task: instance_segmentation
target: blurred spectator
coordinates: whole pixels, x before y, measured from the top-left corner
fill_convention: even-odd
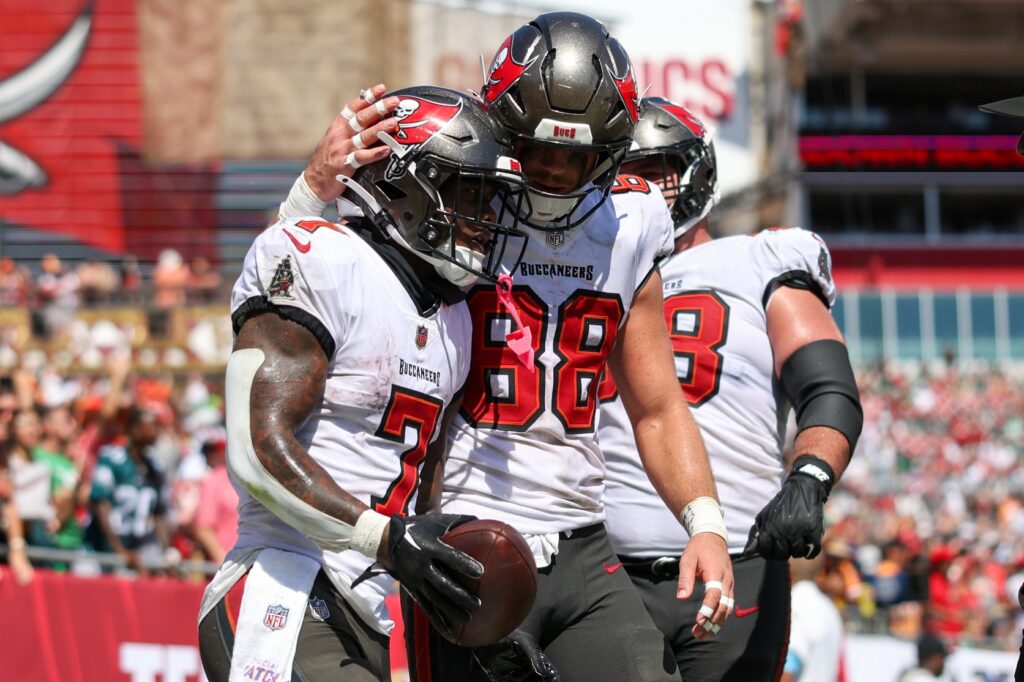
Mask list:
[[[9,475],[7,449],[3,447],[0,451],[0,531],[8,548],[7,561],[15,582],[20,585],[24,585],[31,581],[33,574],[33,569],[27,555],[27,543],[25,537],[24,526],[14,499],[14,485]],[[0,574],[0,580],[4,575]]]
[[[0,263],[0,306],[24,306],[29,303],[31,292],[31,277],[25,268],[17,266],[14,260],[10,258],[1,258]]]
[[[814,559],[794,559],[790,561],[791,580],[793,585],[791,598],[792,610],[789,645],[781,679],[784,682],[835,682],[846,677],[842,673],[842,661],[843,623],[838,610],[829,598],[818,587],[815,578],[823,568],[825,561],[822,554]]]
[[[208,558],[215,563],[222,563],[226,554],[234,545],[237,538],[237,514],[238,496],[229,479],[226,464],[226,437],[222,428],[205,440],[201,449],[208,463],[209,471],[202,481],[199,507],[195,527],[196,539]]]
[[[165,479],[163,472],[149,454],[149,450],[161,434],[156,416],[152,412],[134,408],[126,421],[127,438],[125,444],[111,444],[101,448],[92,479],[91,497],[94,518],[103,548],[121,555],[129,568],[146,575],[145,562],[162,559],[168,544],[168,530],[165,524],[165,516],[167,507]]]
[[[70,324],[79,305],[79,292],[80,284],[76,273],[67,271],[63,263],[57,255],[51,253],[43,256],[41,263],[41,273],[36,282],[36,292],[42,311],[45,332],[48,338],[52,338],[56,332],[66,330]]]
[[[186,292],[190,279],[190,271],[188,266],[177,251],[172,249],[165,249],[159,255],[158,260],[152,274],[153,282],[155,288],[154,303],[158,308],[165,309],[180,307],[186,303]]]
[[[118,297],[120,303],[137,305],[142,302],[141,291],[142,278],[137,259],[130,254],[125,256],[121,263],[119,271],[120,285],[118,291]]]
[[[874,591],[876,603],[880,606],[890,606],[906,601],[909,593],[909,575],[906,569],[907,561],[907,551],[903,544],[897,540],[891,540],[885,547],[883,560],[879,564],[875,573]]]
[[[917,667],[904,671],[899,678],[899,682],[925,682],[940,679],[943,672],[945,660],[948,655],[948,650],[941,640],[931,635],[925,635],[917,642],[917,655],[918,663]]]
[[[75,270],[80,284],[80,292],[83,305],[92,306],[109,303],[113,293],[118,286],[117,276],[111,267],[105,262],[94,259],[83,260]]]
[[[951,638],[956,637],[963,629],[964,610],[969,606],[969,597],[959,579],[962,575],[960,571],[953,572],[953,561],[957,556],[957,552],[947,545],[941,545],[932,550],[929,556],[931,568],[929,575],[927,613],[928,626],[936,632]]]
[[[863,594],[864,586],[857,568],[852,559],[852,551],[848,543],[840,538],[833,538],[825,543],[822,553],[823,565],[818,581],[821,590],[830,597],[842,614],[849,610],[856,612],[860,605]]]
[[[209,304],[216,301],[221,285],[221,277],[219,271],[213,268],[207,259],[202,257],[196,257],[191,263],[191,276],[188,282],[188,298],[190,302],[201,304]]]
[[[46,532],[33,537],[33,544],[66,549],[79,549],[83,543],[83,529],[76,513],[78,501],[76,493],[80,482],[79,470],[68,454],[78,432],[77,423],[67,406],[62,405],[47,409],[43,421],[43,436],[33,452],[33,459],[48,466],[51,475],[50,484],[51,503],[55,511],[55,521],[46,528]]]
[[[34,409],[18,411],[11,423],[6,448],[6,464],[13,487],[13,496],[20,517],[25,523],[25,538],[32,544],[43,544],[37,540],[55,528],[56,515],[51,500],[50,488],[51,474],[48,464],[34,461],[42,433],[41,419]]]

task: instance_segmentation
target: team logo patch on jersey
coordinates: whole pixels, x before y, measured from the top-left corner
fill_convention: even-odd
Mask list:
[[[821,247],[818,258],[819,275],[827,282],[831,282],[829,255],[824,247]]]
[[[269,297],[283,297],[292,298],[291,289],[294,283],[294,274],[292,270],[289,254],[277,265],[267,291]]]
[[[269,605],[263,619],[263,623],[269,630],[279,630],[284,628],[287,622],[289,610],[281,605]]]
[[[328,619],[330,615],[329,610],[324,599],[314,597],[309,600],[309,605],[312,617],[320,621],[324,621]]]
[[[428,337],[428,328],[422,324],[417,327],[415,341],[417,348],[423,349],[427,343]]]
[[[565,236],[563,232],[547,232],[545,239],[549,247],[562,247],[565,243]]]

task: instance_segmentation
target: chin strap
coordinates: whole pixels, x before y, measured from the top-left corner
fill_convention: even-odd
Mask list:
[[[523,324],[517,307],[510,293],[513,282],[511,277],[507,273],[499,276],[496,286],[496,292],[500,303],[509,313],[518,328],[508,333],[505,338],[508,348],[513,351],[520,363],[525,366],[530,373],[535,372],[534,359],[534,353],[531,329]]]

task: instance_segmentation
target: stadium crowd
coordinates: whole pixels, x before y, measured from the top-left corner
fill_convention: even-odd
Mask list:
[[[818,584],[838,605],[850,631],[892,634],[910,639],[931,631],[953,645],[1017,649],[1022,614],[1016,602],[1016,589],[1024,578],[1024,477],[1018,463],[1024,445],[1024,379],[992,366],[965,368],[949,361],[936,370],[923,365],[878,364],[859,373],[866,425],[855,458],[827,506],[826,563]],[[106,354],[100,371],[59,370],[50,362],[16,368],[0,381],[0,489],[9,567],[0,577],[28,583],[37,569],[175,576],[202,581],[203,572],[182,570],[182,558],[219,563],[234,541],[236,499],[225,468],[221,377],[209,372],[161,371],[135,363],[132,353],[121,349]],[[75,551],[73,560],[28,560],[25,549],[56,548]],[[122,557],[113,570],[94,561],[100,553]]]

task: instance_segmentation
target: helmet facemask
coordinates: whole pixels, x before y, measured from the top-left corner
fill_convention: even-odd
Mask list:
[[[527,237],[519,228],[519,214],[529,212],[524,181],[517,171],[469,168],[432,156],[409,161],[401,176],[393,181],[381,176],[369,182],[379,195],[387,198],[388,208],[383,208],[363,186],[369,180],[357,174],[356,178],[336,178],[356,193],[369,210],[362,210],[394,243],[433,266],[441,277],[458,287],[469,287],[479,279],[496,282],[504,262],[512,272],[524,255]]]
[[[608,193],[627,150],[628,140],[617,146],[603,145],[572,145],[520,136],[515,136],[514,154],[523,165],[529,198],[528,213],[517,213],[526,224],[537,229],[547,231],[560,231],[580,225],[599,207]],[[564,166],[561,173],[553,173],[550,168]],[[595,200],[588,202],[592,194]]]
[[[529,211],[523,180],[454,167],[442,161],[433,160],[414,172],[425,185],[434,171],[441,180],[439,187],[433,190],[433,209],[427,213],[418,230],[418,242],[413,245],[416,251],[429,253],[435,268],[441,276],[460,287],[466,287],[481,279],[494,282],[501,273],[502,262],[511,254],[510,269],[514,269],[525,252],[526,237],[518,228],[520,213]]]
[[[622,172],[640,176],[657,184],[661,190],[675,226],[674,235],[676,240],[708,215],[718,198],[717,181],[713,145],[706,147],[696,141],[692,141],[665,148],[653,148],[630,152],[629,158],[622,167]]]

